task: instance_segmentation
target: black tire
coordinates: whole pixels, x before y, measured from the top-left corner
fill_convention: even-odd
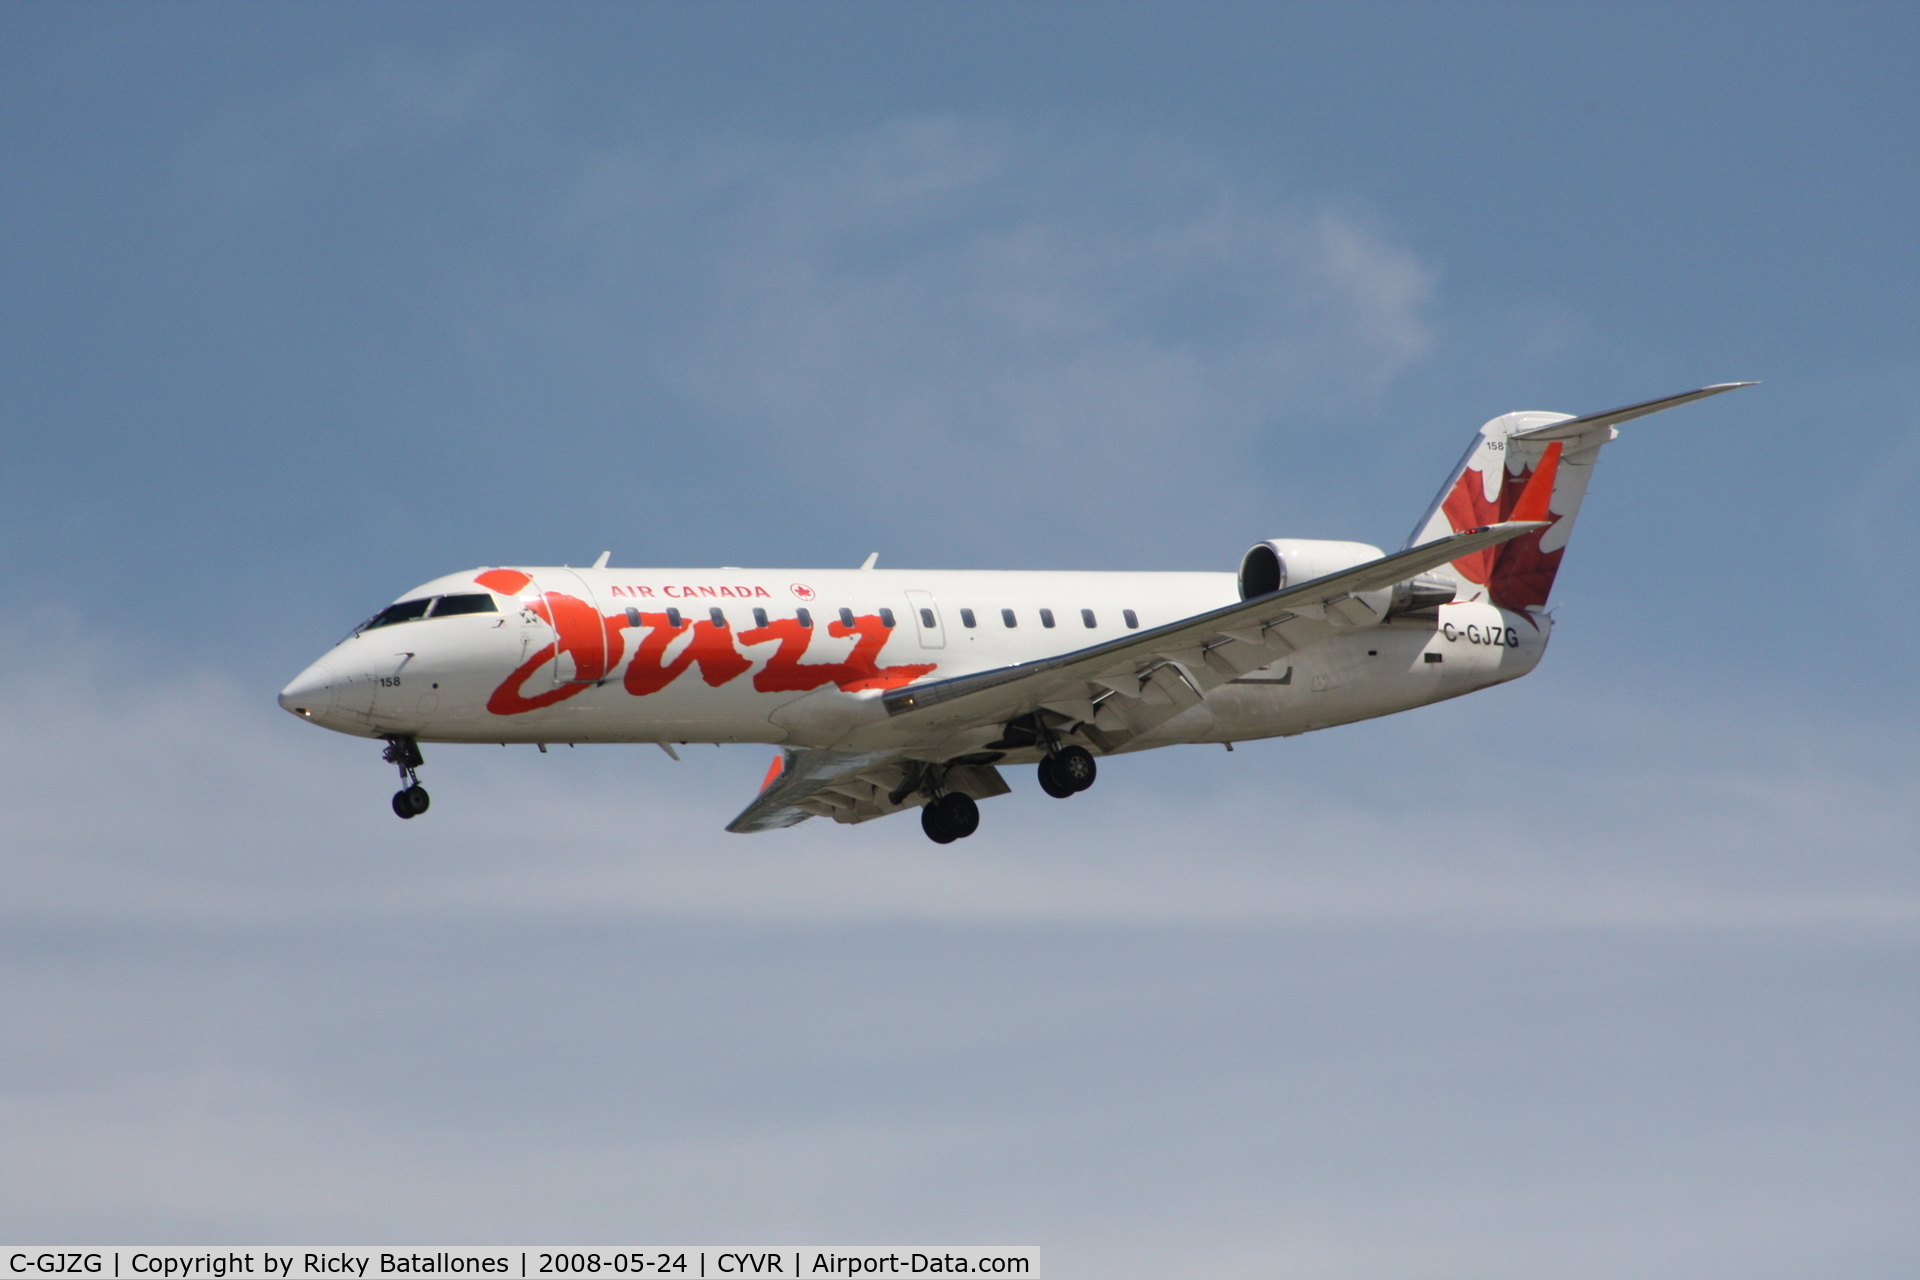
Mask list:
[[[1050,756],[1042,758],[1038,767],[1038,777],[1041,788],[1049,796],[1062,799],[1071,797],[1075,792],[1075,788],[1057,776],[1054,770],[1054,758]]]
[[[958,838],[958,834],[954,831],[948,816],[948,811],[941,800],[927,802],[922,808],[922,822],[923,830],[928,838],[939,844],[949,844]]]
[[[413,817],[426,813],[430,804],[430,798],[424,787],[416,784],[399,793],[404,797]]]
[[[1056,780],[1077,792],[1086,790],[1094,783],[1097,773],[1097,767],[1093,756],[1083,748],[1076,745],[1070,745],[1059,751],[1053,758],[1053,772]]]
[[[957,839],[967,838],[977,831],[979,824],[979,810],[976,802],[966,794],[955,792],[944,796],[938,803],[946,809],[948,829],[952,831]]]
[[[407,791],[403,790],[395,793],[392,798],[392,807],[395,814],[402,819],[410,819],[415,816],[409,800]]]

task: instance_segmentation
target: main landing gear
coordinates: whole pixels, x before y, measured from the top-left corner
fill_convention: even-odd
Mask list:
[[[1064,799],[1090,787],[1096,779],[1097,769],[1094,757],[1084,748],[1077,745],[1069,745],[1041,759],[1038,768],[1038,776],[1041,787],[1051,797]]]
[[[426,789],[418,781],[416,770],[425,763],[416,740],[412,736],[389,737],[382,759],[397,766],[404,786],[392,796],[392,809],[401,819],[409,819],[425,813],[429,809],[430,798]]]
[[[946,792],[925,803],[922,809],[922,827],[927,836],[937,843],[946,844],[973,835],[979,824],[979,810],[973,798],[961,792]]]
[[[976,801],[969,794],[945,788],[946,766],[924,762],[912,762],[908,767],[900,787],[887,795],[889,805],[900,805],[916,792],[925,797],[921,811],[922,829],[935,843],[946,844],[974,835],[979,825],[979,813]]]

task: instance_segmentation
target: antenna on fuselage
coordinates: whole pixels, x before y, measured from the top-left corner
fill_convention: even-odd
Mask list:
[[[601,553],[591,567],[597,569],[602,569],[606,568],[610,557],[610,550],[606,550]]]
[[[877,562],[878,552],[876,551],[870,553],[863,563],[859,566],[861,570],[871,570],[875,568]]]

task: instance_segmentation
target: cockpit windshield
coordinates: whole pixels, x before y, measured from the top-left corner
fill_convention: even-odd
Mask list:
[[[436,618],[459,614],[498,613],[499,609],[492,595],[485,593],[443,595],[437,598],[429,616]]]
[[[487,593],[469,593],[420,598],[398,602],[385,608],[355,628],[353,634],[406,622],[464,614],[498,613],[499,609],[494,597]]]

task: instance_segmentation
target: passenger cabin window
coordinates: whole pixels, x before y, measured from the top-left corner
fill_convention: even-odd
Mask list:
[[[709,617],[711,624],[718,629],[726,629],[728,625],[727,619],[722,609],[716,606],[709,609]]]
[[[1017,627],[1017,621],[1015,613],[1011,608],[1003,608],[1001,612],[1003,623],[1005,627],[1011,629]]]
[[[1055,625],[1054,615],[1050,609],[1043,608],[1038,611],[1043,628],[1053,628]]]
[[[796,609],[796,616],[803,629],[812,629],[814,624],[810,611],[807,608],[801,607]]]
[[[850,608],[842,607],[838,612],[841,625],[846,628],[851,629],[855,626],[853,611]]]
[[[922,626],[932,630],[936,625],[934,615],[932,609],[923,607],[919,611]]]
[[[669,626],[677,629],[683,625],[682,615],[676,607],[669,607],[666,612]]]
[[[1140,625],[1136,612],[1131,608],[1123,610],[1123,618],[1126,625],[1129,629],[1137,629]]]
[[[962,608],[959,612],[964,627],[969,629],[976,628],[976,619],[973,611],[969,608]]]
[[[640,614],[637,608],[630,606],[624,610],[629,626],[637,628],[641,625],[641,621]]]
[[[1082,609],[1080,613],[1084,626],[1088,629],[1093,629],[1097,626],[1095,614],[1091,609]]]
[[[462,614],[498,613],[498,607],[492,595],[487,593],[472,593],[442,596],[438,598],[430,615],[435,618]]]
[[[895,617],[891,609],[883,607],[878,610],[878,615],[884,627],[890,630],[896,626]]]
[[[766,611],[763,607],[755,607],[752,612],[756,627],[764,628],[769,625],[768,615]]]

